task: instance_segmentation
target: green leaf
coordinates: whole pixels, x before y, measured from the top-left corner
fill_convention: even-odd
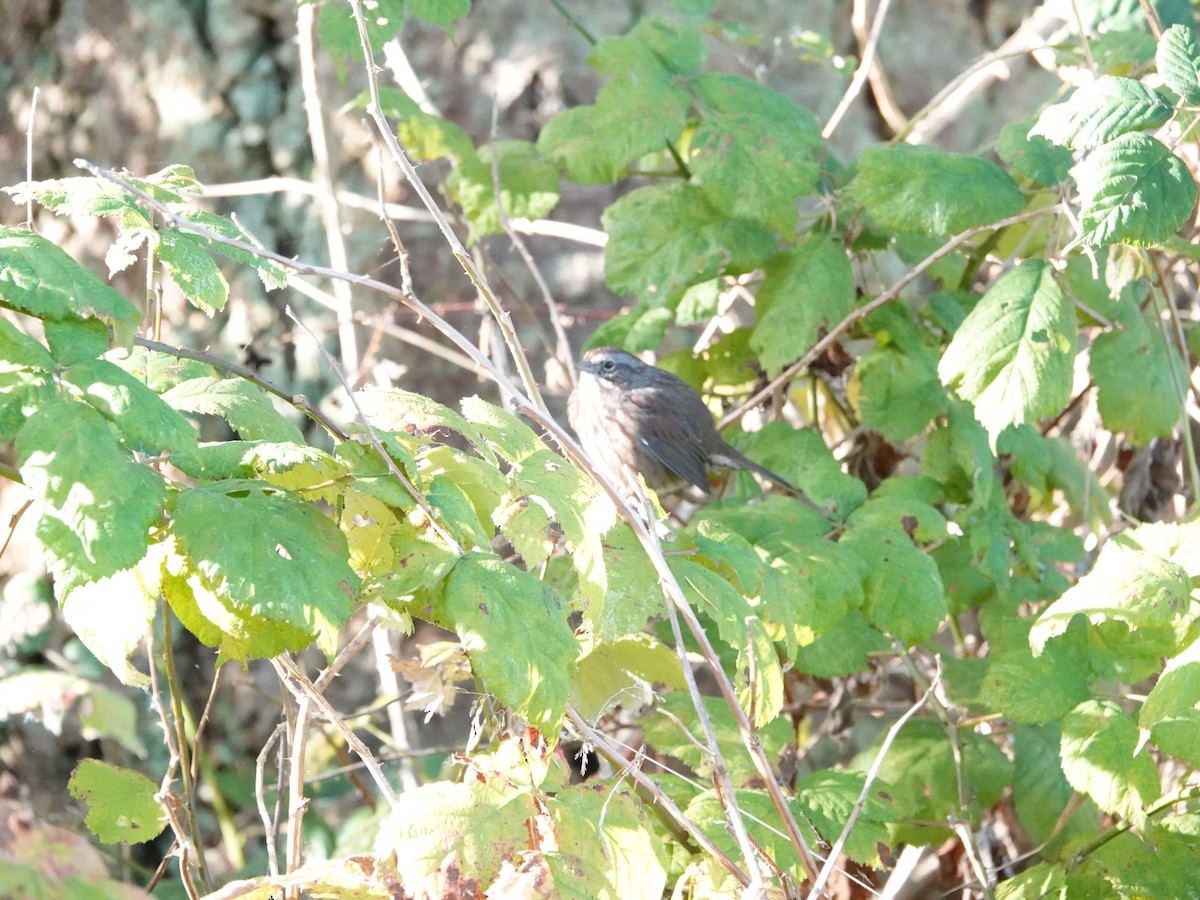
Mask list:
[[[626,313],[617,315],[598,326],[585,342],[583,349],[608,345],[619,346],[634,353],[659,348],[672,321],[672,311],[666,307],[652,307],[645,304],[640,304]]]
[[[862,481],[845,473],[815,429],[796,429],[782,421],[775,421],[754,432],[729,435],[730,442],[747,456],[786,478],[801,489],[824,510],[843,511],[856,507],[865,499],[867,491]],[[812,526],[827,530],[827,526],[814,514],[806,518]],[[800,504],[796,499],[779,496],[775,499],[792,507]],[[750,479],[749,473],[743,473],[743,479]]]
[[[470,552],[460,560],[448,578],[443,595],[433,607],[442,625],[456,631],[471,661],[473,670],[499,701],[538,728],[553,743],[567,702],[569,681],[579,649],[567,620],[568,608],[544,582],[488,554]]]
[[[85,401],[117,426],[125,443],[133,449],[148,453],[158,453],[164,450],[188,451],[196,447],[197,435],[193,426],[145,384],[107,360],[91,359],[68,367],[62,374],[63,381],[76,387]]]
[[[185,296],[210,317],[223,308],[228,299],[228,284],[208,251],[209,243],[206,239],[194,234],[174,229],[163,229],[159,234],[158,255],[171,274],[172,278]]]
[[[141,313],[118,292],[105,284],[50,241],[25,230],[0,227],[0,305],[43,319],[97,317],[109,322],[114,328],[119,342],[127,346],[131,343],[135,327],[141,319]]]
[[[828,769],[807,774],[797,783],[793,804],[803,813],[801,820],[811,823],[821,835],[825,844],[831,845],[840,835],[855,809],[866,779],[862,772]],[[887,785],[876,782],[867,793],[865,803],[858,812],[852,829],[843,849],[848,857],[868,867],[882,868],[878,848],[889,846],[891,840],[887,826],[899,817]]]
[[[88,810],[85,822],[89,830],[103,843],[144,843],[157,837],[167,826],[167,818],[156,797],[159,787],[145,775],[93,759],[85,759],[77,766],[67,785],[71,796],[86,803]]]
[[[242,264],[254,267],[261,282],[267,290],[280,289],[287,287],[287,273],[275,262],[245,250],[217,242],[209,243],[200,238],[204,247]],[[248,235],[231,220],[223,216],[201,210],[188,209],[179,211],[180,217],[224,237],[244,242],[248,242]]]
[[[955,233],[996,221],[1019,211],[1024,202],[1022,193],[1014,181],[996,165],[979,157],[944,152],[931,147],[901,144],[893,147],[874,147],[864,150],[858,161],[858,172],[847,188],[849,197],[861,205],[878,225],[896,231],[939,235]]]
[[[892,645],[887,638],[867,624],[866,618],[861,611],[856,610],[844,616],[833,626],[819,633],[809,645],[800,647],[795,658],[796,671],[822,678],[837,678],[868,669],[868,655],[886,650]]]
[[[1036,121],[1032,119],[1017,123],[1009,123],[1002,126],[997,139],[996,154],[1017,173],[1047,186],[1058,185],[1067,179],[1073,162],[1072,154],[1066,149],[1050,142],[1046,138],[1030,133]]]
[[[636,710],[654,701],[654,684],[681,689],[686,687],[678,656],[674,650],[645,634],[630,634],[614,641],[598,643],[583,652],[570,686],[570,702],[587,721],[594,722],[615,707]]]
[[[1157,93],[1136,80],[1105,75],[1077,89],[1065,102],[1051,106],[1042,113],[1030,134],[1047,138],[1054,143],[1077,150],[1092,150],[1124,134],[1161,125],[1170,118],[1173,109]]]
[[[496,465],[497,461],[483,432],[462,415],[423,395],[399,390],[370,389],[359,392],[356,396],[365,418],[375,428],[387,432],[423,437],[436,436],[448,430],[456,431],[473,444],[487,462]]]
[[[1088,697],[1088,666],[1086,642],[1081,633],[1072,630],[1064,640],[1051,642],[1039,656],[1034,656],[1027,645],[994,649],[987,661],[987,671],[981,692],[981,699],[1006,717],[1021,723],[1039,724],[1056,721]]]
[[[628,35],[608,38],[599,42],[589,57],[589,63],[601,74],[641,80],[646,78],[675,76],[692,73],[700,67],[707,55],[707,45],[700,29],[690,23],[678,22],[655,16],[641,17]]]
[[[86,360],[92,360],[109,350],[110,342],[108,329],[100,319],[68,319],[49,319],[44,321],[45,337],[52,353],[60,366],[67,366]]]
[[[526,821],[531,815],[528,795],[496,783],[508,779],[490,778],[482,775],[466,783],[436,782],[405,792],[403,805],[393,811],[380,826],[375,839],[375,848],[380,860],[379,871],[394,878],[393,884],[404,884],[407,891],[419,891],[429,896],[441,895],[439,869],[450,864],[464,881],[455,883],[490,884],[498,876],[504,861],[528,850],[529,834]]]
[[[408,154],[417,160],[429,161],[449,156],[455,163],[478,158],[475,147],[465,132],[455,124],[439,117],[422,111],[417,103],[402,91],[382,86],[379,91],[381,111],[388,117],[399,120],[398,135],[401,143]],[[348,104],[346,108],[357,109],[365,108],[370,101],[370,94],[365,91]]]
[[[946,517],[936,507],[915,496],[907,496],[899,486],[894,486],[899,479],[890,479],[884,483],[889,487],[878,491],[848,517],[847,524],[851,531],[855,529],[883,529],[906,535],[913,542],[942,544],[950,538]]]
[[[137,211],[137,201],[119,186],[105,179],[88,176],[78,176],[58,179],[22,183],[1,189],[10,195],[15,204],[24,204],[32,200],[60,215],[91,217],[124,214]],[[168,199],[181,200],[177,195]]]
[[[732,649],[740,651],[748,641],[747,618],[754,616],[754,610],[747,599],[723,577],[700,563],[686,558],[670,558],[668,562],[693,609],[699,614],[708,617],[716,623],[720,639]]]
[[[1138,732],[1134,720],[1111,701],[1088,700],[1063,719],[1061,747],[1063,772],[1074,789],[1090,797],[1102,811],[1131,821],[1139,830],[1146,826],[1146,806],[1158,798],[1161,789],[1156,763],[1148,753],[1137,754]]]
[[[756,221],[731,218],[711,204],[700,188],[685,183],[641,187],[608,206],[601,219],[609,238],[605,253],[605,277],[611,289],[618,293],[634,293],[664,301],[677,297],[686,288],[721,274],[742,272],[763,264],[775,250],[775,237]]]
[[[593,589],[583,589],[587,601],[585,619],[598,640],[611,641],[644,629],[648,619],[664,612],[664,600],[657,572],[648,560],[645,550],[627,526],[620,526],[607,535],[602,562],[590,576],[595,583]],[[581,579],[589,576],[581,574]]]
[[[1138,724],[1143,736],[1148,735],[1158,748],[1192,766],[1200,765],[1200,642],[1193,642],[1179,654],[1169,660],[1162,674],[1146,699],[1139,714]]]
[[[1143,313],[1131,304],[1123,304],[1118,311],[1119,320],[1115,327],[1099,335],[1093,344],[1089,368],[1097,389],[1097,405],[1106,429],[1126,432],[1131,443],[1137,446],[1145,445],[1154,438],[1170,436],[1183,413],[1179,393],[1181,380],[1185,380],[1183,363],[1173,343],[1167,343],[1155,317]]]
[[[888,346],[874,348],[859,359],[856,369],[859,387],[857,398],[859,411],[864,425],[879,431],[890,441],[902,442],[922,432],[933,419],[946,411],[948,404],[945,392],[937,373],[937,353],[930,348],[923,348],[915,356]]]
[[[1165,828],[1152,826],[1135,834],[1127,832],[1115,834],[1113,839],[1096,848],[1087,868],[1101,875],[1106,881],[1103,892],[1073,893],[1069,896],[1110,896],[1134,898],[1191,898],[1197,895],[1195,874],[1200,863],[1195,833],[1179,833]]]
[[[62,601],[63,618],[91,653],[114,673],[124,685],[147,688],[150,679],[132,665],[131,658],[141,647],[143,641],[151,636],[161,590],[161,571],[165,552],[162,544],[153,544],[144,558],[134,567],[116,572],[110,576],[79,584]]]
[[[963,787],[972,821],[976,821],[984,809],[998,801],[1012,779],[1012,764],[1001,750],[989,739],[973,731],[958,728],[956,735],[962,750],[956,754],[950,738],[936,719],[911,720],[898,734],[879,769],[879,776],[890,788],[888,792],[908,821],[944,822],[949,817],[960,817],[959,784]],[[923,843],[948,832],[948,827],[899,826],[892,839]],[[875,745],[860,752],[850,764],[855,770],[866,771],[875,760],[882,735]]]
[[[558,826],[559,850],[564,856],[564,863],[573,858],[583,860],[586,870],[597,873],[598,878],[584,881],[569,872],[562,885],[563,890],[573,889],[590,896],[609,896],[613,898],[658,897],[662,895],[667,883],[668,854],[661,839],[652,827],[644,807],[635,796],[611,783],[590,782],[571,786],[555,795],[550,810]]]
[[[43,514],[36,531],[50,558],[60,599],[81,582],[108,576],[137,564],[146,553],[149,528],[160,519],[167,490],[160,476],[133,461],[117,442],[106,419],[86,405],[55,400],[45,404],[30,416],[15,439],[24,484],[43,504]]]
[[[525,421],[498,406],[488,403],[477,396],[463,398],[461,405],[462,413],[475,427],[482,440],[499,456],[511,463],[521,462],[528,457],[545,449],[545,445]]]
[[[256,442],[227,441],[202,445],[195,455],[198,465],[183,459],[176,463],[184,471],[195,478],[210,481],[239,478],[257,478],[275,486],[291,491],[303,493],[306,498],[336,502],[342,497],[343,485],[334,484],[346,475],[349,466],[326,452],[305,444],[260,441]]]
[[[457,21],[466,15],[470,8],[470,0],[407,0],[408,10],[416,17],[449,31]]]
[[[1090,661],[1093,669],[1127,681],[1137,681],[1158,671],[1160,657],[1176,655],[1193,633],[1200,611],[1200,603],[1191,600],[1189,576],[1180,566],[1119,539],[1105,544],[1092,570],[1043,611],[1030,632],[1030,646],[1039,655],[1051,640],[1064,633],[1074,616],[1083,615],[1089,623]]]
[[[362,60],[362,51],[358,29],[350,7],[333,4],[322,4],[318,15],[318,33],[321,45],[332,59],[339,78],[344,78],[346,67],[351,60]],[[363,7],[363,11],[369,45],[373,53],[378,53],[386,42],[399,34],[405,19],[405,0],[373,0],[372,5]]]
[[[936,564],[932,558],[917,548],[903,531],[872,527],[855,527],[850,529],[839,543],[865,561],[870,570],[865,583],[865,598],[863,608],[869,622],[881,631],[895,636],[907,644],[924,639],[935,631],[947,613],[944,590]]]
[[[749,615],[746,619],[747,640],[739,650],[737,666],[738,676],[737,681],[739,701],[752,725],[757,729],[766,725],[778,716],[785,700],[784,693],[783,673],[778,652],[761,618]]]
[[[230,426],[244,440],[260,440],[278,442],[303,443],[304,439],[299,429],[280,414],[271,401],[259,388],[241,378],[221,379],[213,375],[185,380],[161,395],[175,410],[218,416],[226,420]]]
[[[695,183],[702,187],[713,204],[732,217],[759,221],[787,236],[794,230],[798,216],[795,200],[814,189],[820,172],[817,160],[823,144],[815,117],[784,95],[749,80],[733,75],[712,73],[695,76],[690,82],[704,117],[690,144],[695,155],[688,162]]]
[[[1075,792],[1063,774],[1060,757],[1061,736],[1060,727],[1057,723],[1043,726],[1018,725],[1013,729],[1014,751],[1013,800],[1019,820],[1034,842],[1040,845],[1059,833],[1044,854],[1053,860],[1059,857],[1057,851],[1073,838],[1089,832],[1099,824],[1099,812],[1092,803],[1086,802],[1060,827],[1060,820],[1075,797]]]
[[[198,614],[221,631],[220,641],[212,641],[210,631],[196,635],[209,644],[220,643],[222,654],[239,660],[280,644],[297,651],[319,636],[326,651],[333,648],[337,630],[345,623],[357,598],[359,579],[347,563],[348,549],[342,532],[313,506],[255,482],[230,481],[183,491],[176,501],[171,525],[183,560],[184,585],[177,579],[164,589],[172,605],[194,603]],[[186,625],[197,620],[180,617]]]
[[[844,248],[840,242],[827,235],[814,234],[770,261],[766,267],[764,279],[756,294],[757,324],[749,342],[769,374],[776,374],[804,353],[824,334],[831,330],[853,311],[855,304],[855,290],[853,272]]]
[[[1165,84],[1191,106],[1200,105],[1200,47],[1197,43],[1194,27],[1173,24],[1163,34],[1158,46],[1156,58],[1158,71]]]
[[[597,44],[588,60],[599,72],[617,78],[601,90],[594,106],[572,107],[546,124],[538,139],[539,152],[560,162],[572,180],[584,183],[614,182],[625,171],[630,161],[646,154],[664,150],[667,143],[679,140],[691,103],[690,95],[676,83],[677,76],[694,71],[703,60],[708,48],[696,27],[653,17],[642,18],[628,36],[610,37]]]
[[[512,466],[508,474],[508,489],[493,515],[493,520],[511,542],[529,569],[538,566],[548,558],[564,535],[576,546],[586,540],[586,530],[577,499],[583,497],[590,489],[590,478],[552,451],[543,449]]]
[[[0,372],[5,374],[25,370],[46,374],[53,372],[57,366],[56,361],[43,344],[25,334],[6,318],[0,318]]]
[[[1081,229],[1077,241],[1093,248],[1122,242],[1138,246],[1153,246],[1173,236],[1190,216],[1197,199],[1197,188],[1186,163],[1155,138],[1137,132],[1124,135],[1102,146],[1078,163],[1072,171],[1079,188],[1081,207]]]
[[[688,94],[666,77],[641,80],[623,79],[611,83],[601,90],[594,105],[572,107],[549,121],[539,133],[537,148],[543,155],[558,162],[572,181],[585,184],[614,182],[626,172],[631,161],[651,152],[663,150],[667,141],[677,141],[683,130],[691,100]]]
[[[460,205],[470,224],[472,239],[505,232],[501,220],[501,208],[497,204],[497,181],[499,185],[499,202],[507,219],[537,219],[545,217],[557,204],[559,193],[557,172],[552,164],[540,155],[532,143],[520,141],[505,141],[481,147],[474,158],[464,162],[445,180],[445,188],[450,197]]]
[[[1072,382],[1076,325],[1073,305],[1055,281],[1053,269],[1043,261],[1030,259],[1000,278],[984,295],[955,334],[937,369],[944,384],[972,403],[992,442],[1010,424],[1031,422],[1060,410],[1069,401]]]

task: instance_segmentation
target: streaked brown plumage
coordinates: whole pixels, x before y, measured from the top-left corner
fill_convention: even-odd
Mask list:
[[[798,488],[777,474],[747,458],[721,438],[708,408],[695,390],[671,372],[646,364],[627,352],[610,346],[590,349],[576,365],[582,375],[569,401],[569,419],[592,463],[623,487],[634,485],[639,472],[651,489],[662,493],[690,483],[707,495],[709,470],[747,469],[777,484],[809,503]]]

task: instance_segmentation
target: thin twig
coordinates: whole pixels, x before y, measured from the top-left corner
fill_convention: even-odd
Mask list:
[[[494,152],[492,160],[493,191],[500,225],[520,255],[541,293],[556,340],[555,354],[560,364],[566,372],[572,389],[576,384],[577,378],[570,345],[557,305],[550,288],[525,242],[512,228],[511,222],[504,207],[499,169],[499,157]],[[498,98],[493,102],[492,121],[492,141],[494,146],[498,139]]]
[[[482,273],[471,258],[441,209],[433,198],[400,145],[393,130],[384,115],[379,92],[377,73],[360,0],[349,0],[355,19],[366,64],[364,68],[370,97],[367,109],[392,157],[431,214],[448,245],[481,296],[498,326],[510,355],[516,365],[526,395],[536,408],[545,410],[546,406],[528,360],[521,347],[509,316],[492,291]]]
[[[892,0],[880,0],[873,25],[867,41],[862,50],[862,55],[858,66],[845,93],[822,130],[822,136],[828,140],[836,130],[851,105],[858,96],[867,80],[875,61],[877,47],[883,24]],[[856,9],[864,0],[857,0]]]
[[[713,777],[724,800],[724,810],[734,836],[748,868],[750,881],[747,886],[750,891],[763,891],[763,876],[756,849],[752,842],[736,800],[735,788],[717,739],[706,707],[687,656],[687,651],[679,621],[679,615],[674,604],[668,600],[665,604],[679,661],[687,690],[692,701],[700,727],[706,738],[706,750],[713,768]]]
[[[9,526],[9,530],[2,547],[0,547],[0,558],[3,558],[15,534],[16,528],[24,514],[34,502],[34,498],[31,497],[25,501],[19,509],[10,517]],[[16,481],[20,483],[19,477]]]
[[[255,799],[264,828],[264,836],[268,859],[268,870],[271,877],[278,877],[280,873],[277,852],[277,832],[276,823],[266,806],[265,768],[271,749],[286,733],[286,725],[281,721],[268,738],[256,758],[255,777]],[[274,788],[278,797],[279,783]]]
[[[164,744],[168,752],[168,760],[155,799],[162,807],[174,836],[180,860],[180,873],[191,900],[198,900],[199,895],[187,870],[186,847],[190,845],[192,839],[174,811],[177,799],[170,789],[180,764],[180,757],[175,736],[158,683],[158,673],[152,641],[148,641],[146,649],[151,695],[151,706],[156,712],[163,735]],[[168,631],[171,626],[166,612],[166,601],[162,600],[164,619],[164,631]]]
[[[31,183],[33,179],[33,139],[35,128],[37,104],[39,93],[39,86],[35,85],[32,91],[29,110],[29,120],[26,132],[26,181]],[[26,226],[32,228],[33,222],[33,194],[32,190],[27,198],[27,213],[25,222]]]
[[[350,267],[332,175],[332,166],[316,69],[317,50],[316,46],[317,4],[303,3],[297,7],[297,19],[300,73],[304,104],[313,158],[313,174],[331,268],[348,271]],[[341,362],[351,380],[356,380],[360,364],[353,315],[353,299],[349,284],[336,279],[333,283],[333,293],[338,302],[337,316]]]
[[[186,732],[186,722],[183,701],[183,690],[175,667],[173,647],[171,637],[171,624],[167,603],[163,599],[163,657],[172,708],[175,745],[174,755],[177,760],[183,794],[182,802],[189,832],[189,843],[195,847],[198,873],[206,893],[212,889],[204,852],[202,838],[195,811],[197,796],[188,757],[189,749]]]
[[[207,198],[221,198],[287,192],[316,197],[318,193],[317,187],[307,180],[285,176],[271,176],[260,179],[204,185],[200,196]],[[526,235],[556,238],[603,249],[607,242],[607,234],[595,228],[549,219],[512,218],[511,223],[514,230]],[[344,189],[338,189],[334,195],[341,206],[365,210],[388,220],[431,223],[435,218],[424,208],[373,199]]]
[[[200,718],[197,723],[192,741],[192,782],[198,781],[199,775],[199,760],[202,737],[206,725],[209,720],[221,682],[224,668],[219,666],[215,671],[209,695]]]
[[[392,809],[397,809],[401,803],[398,796],[384,774],[378,762],[369,749],[345,723],[329,703],[291,659],[281,655],[273,660],[284,686],[298,699],[302,696],[309,696],[313,706],[343,738],[349,747],[363,762],[367,770]]]
[[[428,320],[467,355],[503,389],[515,398],[524,398],[523,392],[463,335],[434,310],[414,297],[405,294],[393,285],[365,276],[299,261],[254,245],[246,241],[226,237],[183,218],[166,205],[158,201],[114,172],[102,169],[80,158],[75,160],[76,165],[94,175],[118,185],[152,209],[158,212],[174,227],[202,236],[210,242],[239,249],[279,264],[294,272],[323,278],[338,279],[372,290],[402,303],[420,317]]]

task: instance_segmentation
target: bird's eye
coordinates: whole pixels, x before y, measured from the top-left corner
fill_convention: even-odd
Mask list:
[[[605,359],[600,365],[601,370],[605,372],[613,372],[616,368],[616,362],[610,359]]]

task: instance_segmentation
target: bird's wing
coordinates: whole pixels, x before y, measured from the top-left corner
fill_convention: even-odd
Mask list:
[[[676,415],[643,417],[640,428],[641,446],[646,453],[678,477],[707,493],[709,489],[707,474],[708,458],[700,444]]]

